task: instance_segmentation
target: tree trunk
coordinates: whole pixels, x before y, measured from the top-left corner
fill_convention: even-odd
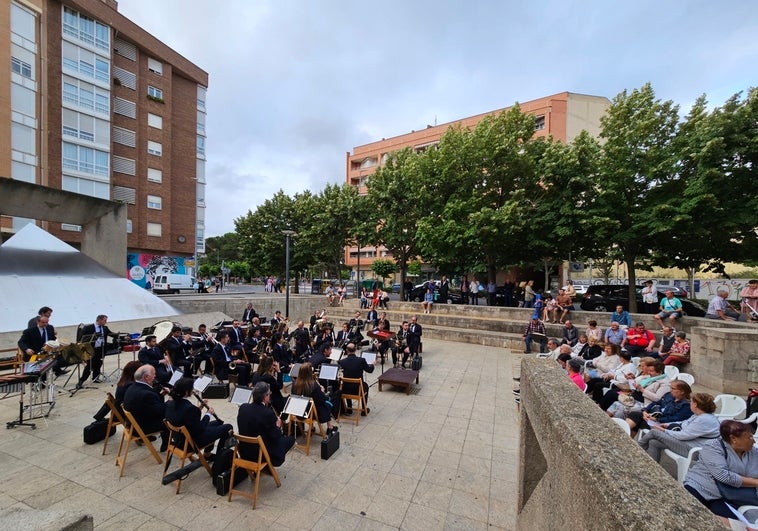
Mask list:
[[[547,293],[549,289],[549,278],[550,264],[549,259],[543,259],[544,280],[543,283],[543,293]]]
[[[694,299],[695,295],[695,273],[698,268],[693,267],[691,268],[687,268],[688,282],[688,294],[690,299]]]
[[[629,285],[628,286],[629,312],[632,313],[637,313],[636,288],[636,281],[635,260],[635,256],[626,256],[625,261],[627,265],[628,281]]]

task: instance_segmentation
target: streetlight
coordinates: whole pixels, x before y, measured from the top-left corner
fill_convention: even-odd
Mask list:
[[[290,286],[290,237],[296,236],[296,232],[288,229],[280,231],[286,236],[286,257],[285,262],[286,262],[285,285],[285,318],[289,318],[289,308]]]

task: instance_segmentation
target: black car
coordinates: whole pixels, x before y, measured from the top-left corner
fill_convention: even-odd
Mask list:
[[[580,308],[585,311],[612,312],[618,304],[628,310],[628,285],[615,285],[605,284],[603,285],[593,285],[589,286],[581,301]],[[699,317],[705,316],[706,309],[698,303],[685,298],[680,298],[684,315]],[[636,290],[636,299],[638,308],[642,308],[641,285]],[[665,292],[658,289],[658,295],[659,301],[665,297]]]
[[[432,281],[426,281],[423,283],[415,286],[410,293],[410,301],[417,302],[423,302],[427,288],[431,285],[436,296],[438,297],[440,282],[439,280],[434,280]],[[463,299],[459,289],[455,288],[449,287],[448,292],[448,296],[446,301],[442,301],[435,299],[435,303],[459,304],[463,304]]]

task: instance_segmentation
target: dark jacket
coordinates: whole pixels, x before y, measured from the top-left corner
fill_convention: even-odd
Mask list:
[[[36,325],[29,328],[24,331],[18,342],[18,347],[23,351],[24,361],[28,361],[30,357],[25,351],[30,349],[37,353],[41,352],[45,342],[45,340],[40,332],[39,328]],[[53,326],[48,324],[45,328],[46,338],[47,341],[56,340],[56,335],[55,330]]]
[[[137,422],[146,434],[153,433],[166,430],[163,421],[166,411],[166,405],[161,395],[156,390],[145,383],[138,381],[129,386],[125,393],[123,405],[123,408],[131,413]]]
[[[655,421],[668,424],[669,423],[681,422],[691,417],[693,414],[690,407],[690,402],[687,400],[676,401],[669,391],[662,397],[660,401],[649,404],[645,409],[649,414],[658,410],[661,414]]]
[[[294,443],[294,437],[285,437],[280,428],[276,425],[277,417],[273,410],[260,403],[242,404],[239,409],[237,421],[239,435],[256,437],[261,436],[274,466],[279,466],[285,462],[286,453]],[[258,454],[246,444],[240,444],[239,451],[243,459],[257,461]]]

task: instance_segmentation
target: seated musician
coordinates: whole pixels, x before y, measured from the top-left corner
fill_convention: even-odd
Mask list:
[[[375,337],[372,343],[372,348],[376,351],[383,357],[384,357],[391,346],[390,335],[390,323],[386,317],[386,313],[382,312],[379,317],[377,324],[373,331],[374,333],[379,332],[384,334],[385,338]]]
[[[270,401],[277,413],[277,415],[281,413],[285,405],[285,401],[281,393],[283,386],[280,377],[280,370],[278,362],[270,356],[264,356],[253,377],[254,386],[260,382],[266,383],[270,389],[271,395]]]
[[[259,363],[260,360],[258,352],[258,347],[261,341],[261,331],[260,327],[250,327],[244,343],[244,351],[247,358],[251,363]]]
[[[282,421],[271,407],[271,390],[266,382],[261,381],[255,384],[253,391],[253,403],[240,405],[237,421],[238,431],[241,436],[262,437],[273,466],[280,466],[285,462],[286,453],[295,445],[295,437],[284,435],[282,429]],[[257,452],[248,445],[240,442],[239,449],[241,457],[246,460],[257,461],[258,457]]]
[[[336,335],[335,341],[335,345],[340,348],[345,347],[343,346],[349,342],[350,333],[349,330],[349,322],[343,322],[341,329]]]
[[[188,357],[188,351],[190,347],[189,339],[189,333],[186,339],[182,336],[182,327],[176,325],[172,327],[171,336],[165,341],[165,347],[168,353],[172,367],[176,368],[181,368],[185,375],[190,375],[193,363]]]
[[[350,342],[345,349],[347,355],[339,361],[339,365],[342,369],[343,377],[348,378],[358,378],[362,380],[364,372],[372,373],[377,363],[377,359],[375,357],[373,364],[369,364],[364,357],[356,357],[356,345]],[[344,394],[357,394],[358,390],[355,384],[344,384],[342,389]],[[364,380],[362,384],[366,402],[368,403],[369,386]],[[348,415],[352,413],[352,401],[348,399],[347,404],[348,410],[344,413]],[[371,412],[366,406],[366,413]],[[361,412],[361,415],[365,416],[365,412]]]
[[[377,325],[378,319],[378,313],[376,309],[372,308],[367,312],[366,324],[369,329],[373,329]],[[356,312],[355,320],[360,320],[360,312]]]
[[[19,349],[23,352],[23,360],[28,363],[32,356],[38,354],[43,351],[44,345],[49,341],[56,340],[56,335],[54,327],[49,324],[49,317],[43,314],[38,316],[36,320],[36,324],[26,329],[23,333],[17,344]],[[55,376],[59,376],[69,371],[63,368],[65,362],[60,356],[53,365],[53,369]]]
[[[335,338],[332,329],[332,325],[329,323],[325,323],[319,335],[315,340],[314,349],[318,351],[319,350],[323,349],[326,344],[331,345],[335,344]]]
[[[252,320],[248,329],[248,338],[252,332],[253,331],[257,329],[260,333],[260,334],[262,338],[265,334],[263,332],[263,327],[261,324],[260,318],[255,316]]]
[[[234,319],[232,322],[232,326],[226,330],[229,336],[230,340],[230,348],[235,349],[243,350],[243,344],[245,335],[245,331],[241,328],[238,320]]]
[[[224,381],[228,380],[230,370],[238,375],[238,385],[243,386],[250,386],[251,364],[241,358],[241,350],[232,351],[230,347],[230,336],[224,331],[219,331],[216,336],[216,345],[212,353],[214,365],[215,375],[218,379]],[[229,366],[233,364],[233,369]],[[235,356],[234,352],[238,353]]]
[[[198,372],[200,368],[200,364],[204,361],[206,366],[204,370],[206,373],[210,373],[209,366],[209,361],[211,358],[212,351],[215,345],[215,341],[212,336],[212,335],[207,332],[207,328],[205,324],[200,324],[197,331],[197,335],[193,337],[190,346],[191,349],[194,354],[193,359],[193,372]]]
[[[215,413],[214,409],[206,404],[207,410],[203,416],[201,409],[190,400],[194,390],[192,378],[181,378],[174,386],[171,392],[172,399],[166,404],[166,419],[173,425],[177,427],[185,426],[196,445],[198,449],[204,448],[218,439],[217,449],[222,449],[233,428],[231,424],[226,424],[219,420],[211,420],[211,416]],[[174,444],[183,444],[183,441],[174,440]],[[208,458],[211,452],[207,451],[205,455]]]
[[[407,340],[409,325],[408,321],[403,321],[400,328],[395,337],[391,352],[392,352],[393,367],[398,367],[398,354],[402,352],[402,367],[405,368],[405,365],[410,355],[410,350],[407,344]]]
[[[145,337],[145,346],[138,352],[138,359],[141,364],[151,365],[155,370],[155,378],[162,384],[168,383],[173,372],[170,362],[167,358],[161,351],[157,344],[157,338],[153,334]]]
[[[338,429],[331,423],[331,405],[325,392],[321,385],[316,379],[314,374],[312,365],[306,362],[301,365],[298,377],[293,384],[292,389],[292,394],[302,396],[311,397],[315,405],[317,414],[318,422],[322,424],[327,423],[327,436]]]
[[[364,326],[364,322],[361,318],[361,313],[358,311],[356,311],[354,316],[348,323],[350,331],[348,340],[356,345],[361,345],[364,338],[361,332]]]
[[[145,434],[160,432],[162,440],[160,452],[166,451],[168,444],[168,432],[163,421],[166,411],[166,405],[160,392],[153,386],[156,379],[156,371],[154,365],[144,364],[135,371],[135,382],[127,388],[124,397],[123,408],[131,413]]]
[[[331,363],[331,359],[332,345],[325,345],[322,349],[316,351],[310,360],[310,364],[311,364],[314,370],[318,370],[322,364],[327,364],[327,365]]]
[[[293,355],[285,342],[285,338],[283,334],[277,333],[273,337],[273,345],[271,355],[279,364],[280,371],[283,373],[289,373],[289,371],[293,362]]]

